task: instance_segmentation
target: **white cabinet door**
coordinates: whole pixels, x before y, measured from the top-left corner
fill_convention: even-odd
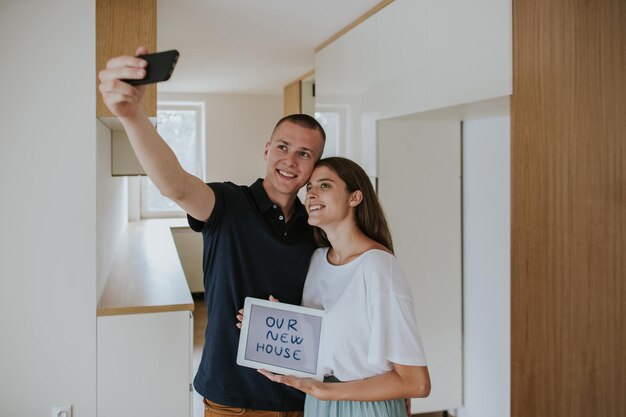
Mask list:
[[[98,417],[128,417],[145,416],[156,417],[191,416],[190,388],[191,378],[191,346],[192,316],[188,310],[171,312],[109,316],[100,316],[97,320],[98,332],[97,373],[97,413]]]
[[[445,120],[397,121],[380,121],[378,125],[378,145],[379,195],[390,224],[396,255],[407,274],[414,297],[418,324],[426,352],[432,385],[431,395],[425,399],[413,399],[412,412],[426,412],[459,408],[462,404],[462,326],[461,259],[461,127],[458,117]]]

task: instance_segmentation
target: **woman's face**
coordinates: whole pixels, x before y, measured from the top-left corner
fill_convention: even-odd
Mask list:
[[[339,223],[348,219],[351,211],[350,200],[350,194],[344,181],[340,179],[336,173],[327,166],[320,166],[315,168],[307,185],[307,190],[305,202],[305,206],[309,216],[308,221],[310,225],[317,226],[323,228],[330,225]]]

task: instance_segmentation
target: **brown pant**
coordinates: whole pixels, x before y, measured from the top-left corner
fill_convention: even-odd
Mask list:
[[[303,411],[275,411],[257,410],[233,407],[221,405],[208,400],[204,398],[204,403],[205,409],[204,416],[207,417],[241,416],[252,417],[303,417]]]

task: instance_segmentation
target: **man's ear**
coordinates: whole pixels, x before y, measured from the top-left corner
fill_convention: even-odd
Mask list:
[[[349,206],[351,207],[355,207],[359,205],[363,200],[363,195],[361,191],[357,190],[352,193],[351,194],[349,200]]]
[[[267,160],[268,154],[271,144],[271,140],[270,140],[266,142],[265,146],[264,153],[263,157],[266,162]]]

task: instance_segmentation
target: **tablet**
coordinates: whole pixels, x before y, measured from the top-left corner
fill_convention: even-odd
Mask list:
[[[256,369],[263,369],[280,374],[314,378],[318,380],[323,380],[323,370],[319,360],[322,346],[321,340],[324,311],[300,306],[247,297],[244,306],[244,319],[242,324],[237,357],[237,364]]]

